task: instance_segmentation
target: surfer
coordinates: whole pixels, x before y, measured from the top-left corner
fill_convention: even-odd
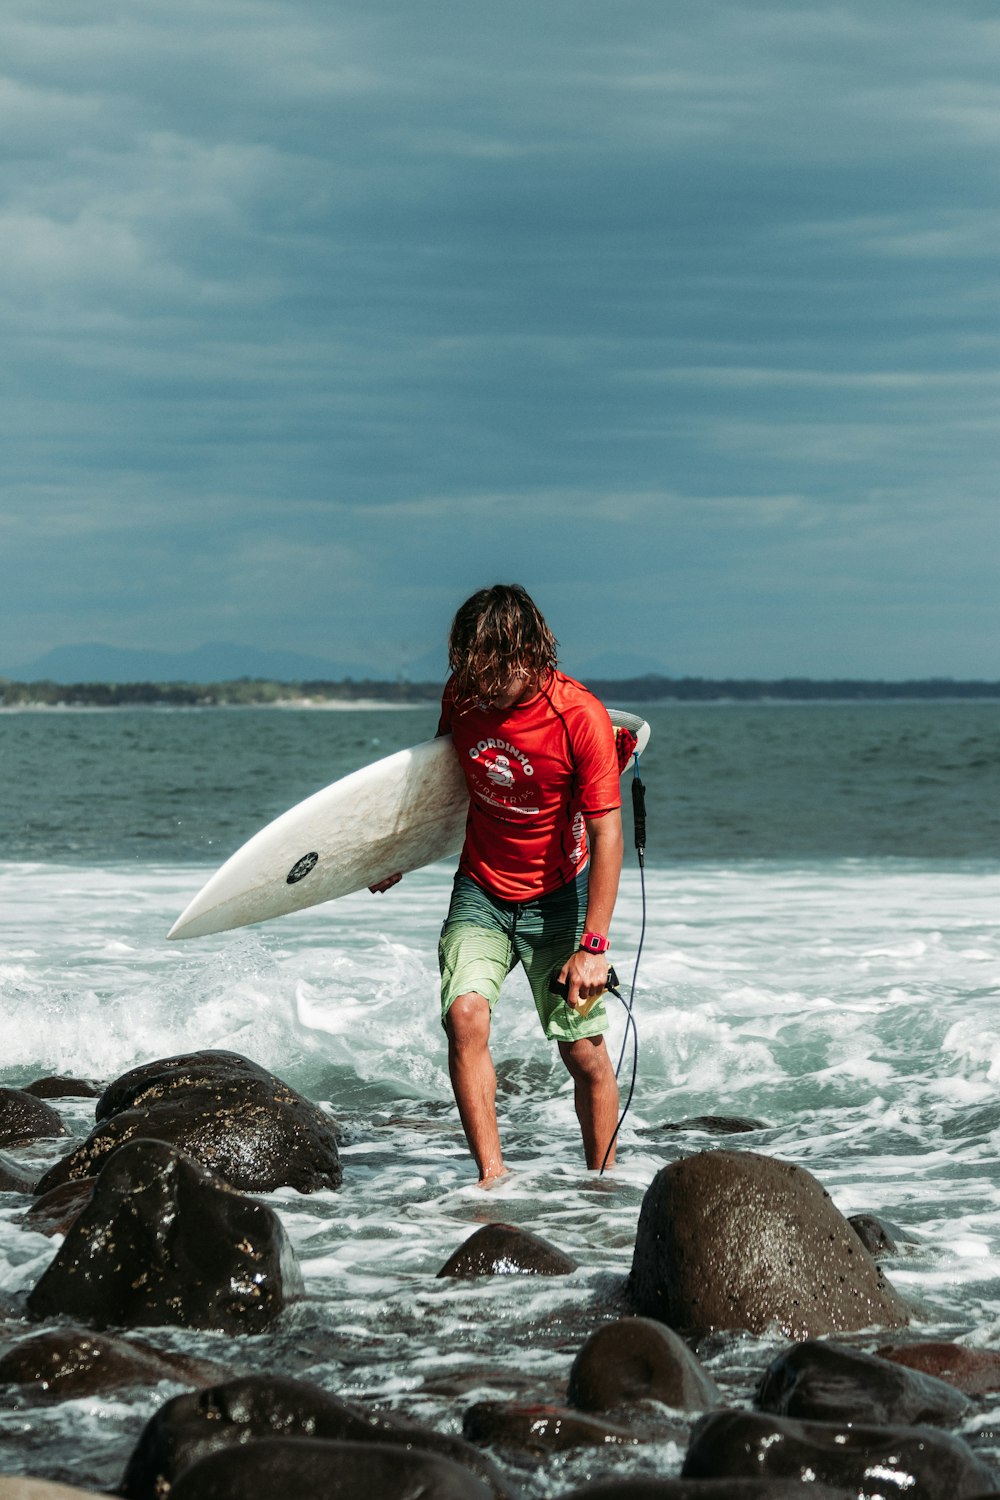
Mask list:
[[[439,945],[442,1017],[448,1040],[450,1076],[462,1124],[484,1187],[505,1174],[496,1113],[496,1075],[489,1047],[491,1016],[505,977],[518,962],[523,964],[546,1038],[555,1041],[572,1079],[587,1166],[596,1169],[613,1161],[618,1105],[617,1081],[602,1035],[609,1027],[601,996],[609,980],[608,937],[624,853],[616,734],[605,708],[585,687],[557,670],[557,643],[536,605],[519,585],[495,585],[473,594],[457,611],[449,635],[450,676],[444,690],[438,734],[452,734],[469,789],[470,805],[465,840]],[[566,986],[565,998],[550,991],[553,976]],[[370,889],[386,891],[401,878],[394,875]]]

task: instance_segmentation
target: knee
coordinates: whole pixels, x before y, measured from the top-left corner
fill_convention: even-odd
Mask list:
[[[482,995],[471,993],[457,997],[448,1010],[445,1023],[450,1045],[460,1051],[480,1050],[488,1044],[490,1029],[490,1010],[488,1001]]]
[[[610,1060],[602,1037],[582,1039],[571,1043],[560,1043],[560,1051],[564,1064],[575,1081],[588,1083],[592,1086],[606,1082],[608,1075],[614,1077]]]

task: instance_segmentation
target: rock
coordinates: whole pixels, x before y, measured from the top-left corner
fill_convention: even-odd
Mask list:
[[[482,1226],[457,1249],[438,1273],[438,1277],[469,1278],[492,1275],[565,1275],[577,1270],[577,1263],[546,1240],[518,1227],[499,1222]]]
[[[908,1322],[908,1311],[815,1178],[798,1166],[754,1153],[716,1150],[686,1157],[661,1169],[644,1195],[627,1292],[634,1310],[686,1333],[745,1329],[759,1334],[775,1325],[794,1338],[875,1326],[898,1327]]]
[[[766,1122],[747,1117],[738,1117],[714,1115],[705,1115],[674,1122],[666,1122],[659,1126],[640,1130],[638,1134],[653,1135],[665,1132],[694,1131],[716,1134],[726,1134],[747,1133],[771,1128]]]
[[[167,1402],[147,1423],[130,1458],[117,1493],[129,1500],[163,1500],[182,1472],[211,1453],[252,1443],[256,1452],[258,1440],[274,1437],[323,1439],[328,1442],[393,1444],[408,1452],[436,1454],[472,1472],[496,1500],[506,1500],[511,1492],[490,1461],[468,1442],[378,1413],[370,1413],[348,1404],[311,1383],[279,1377],[249,1376],[196,1392],[182,1394]],[[373,1490],[365,1500],[378,1500],[378,1490]],[[293,1486],[288,1494],[303,1494]]]
[[[160,1141],[135,1140],[120,1148],[101,1170],[90,1201],[70,1229],[52,1262],[27,1298],[32,1317],[69,1316],[95,1327],[168,1324],[246,1334],[263,1332],[303,1288],[298,1265],[278,1217],[268,1206],[240,1195],[193,1160]]]
[[[84,1490],[45,1480],[16,1476],[0,1477],[0,1500],[107,1500],[107,1496],[99,1492]]]
[[[34,1192],[34,1177],[28,1174],[15,1159],[0,1152],[0,1192],[23,1193],[28,1194]]]
[[[973,1410],[972,1403],[944,1381],[902,1367],[880,1357],[831,1343],[812,1340],[797,1344],[774,1359],[763,1376],[755,1401],[759,1410],[805,1420],[864,1422],[870,1425],[955,1425]]]
[[[377,1442],[338,1442],[298,1438],[257,1440],[248,1446],[217,1451],[186,1469],[170,1491],[171,1500],[248,1500],[252,1497],[290,1496],[298,1500],[320,1500],[321,1496],[343,1500],[453,1500],[490,1500],[491,1490],[468,1471],[438,1454],[410,1451],[403,1447]]]
[[[994,1484],[990,1470],[961,1439],[928,1427],[853,1425],[849,1422],[801,1422],[762,1413],[727,1411],[701,1417],[695,1424],[682,1469],[683,1478],[791,1478],[809,1482],[807,1494],[812,1495],[812,1483],[844,1488],[865,1496],[899,1495],[907,1500],[965,1500],[980,1495]]]
[[[160,1061],[132,1071],[108,1087],[97,1104],[98,1123],[85,1142],[49,1169],[37,1184],[39,1193],[96,1173],[118,1145],[139,1137],[164,1141],[197,1160],[241,1191],[268,1192],[287,1185],[303,1193],[340,1187],[342,1175],[335,1130],[330,1117],[278,1079],[237,1054],[209,1052]]]
[[[714,1480],[637,1478],[626,1480],[611,1480],[590,1484],[559,1496],[557,1500],[857,1500],[857,1489],[830,1488],[826,1485],[811,1483],[804,1485],[796,1480],[736,1479]]]
[[[92,1177],[77,1180],[53,1189],[39,1197],[20,1219],[22,1229],[48,1235],[65,1234],[90,1200],[96,1179]]]
[[[586,1411],[607,1411],[652,1399],[675,1409],[704,1411],[723,1402],[714,1380],[675,1332],[655,1320],[644,1318],[623,1318],[596,1331],[583,1345],[574,1362],[569,1376],[568,1399],[572,1405]]]
[[[948,1342],[927,1341],[925,1342],[882,1346],[877,1352],[880,1357],[945,1381],[967,1395],[974,1396],[1000,1390],[1000,1351],[971,1347]]]
[[[221,1050],[207,1049],[202,1051],[159,1059],[129,1070],[106,1087],[95,1108],[95,1118],[98,1122],[138,1106],[155,1103],[181,1092],[197,1091],[230,1083],[263,1082],[273,1085],[279,1097],[294,1097],[293,1091],[262,1067],[240,1054]]]
[[[84,1080],[62,1076],[51,1076],[38,1079],[26,1085],[24,1091],[38,1098],[98,1098],[100,1090]]]
[[[23,1090],[0,1085],[0,1147],[13,1147],[27,1144],[42,1138],[66,1136],[68,1132],[59,1115],[52,1107]]]
[[[166,1381],[195,1385],[210,1385],[226,1375],[220,1367],[179,1355],[160,1353],[145,1345],[80,1329],[60,1327],[27,1337],[0,1356],[0,1382],[20,1385],[39,1400],[48,1401],[75,1399],[129,1386],[155,1384]]]
[[[537,1457],[582,1446],[635,1446],[652,1437],[629,1428],[564,1408],[543,1404],[521,1404],[489,1400],[476,1403],[467,1410],[463,1418],[463,1436],[471,1442]]]
[[[908,1239],[899,1228],[870,1214],[858,1214],[848,1218],[848,1222],[858,1235],[868,1252],[876,1259],[894,1255],[898,1252],[898,1241]]]

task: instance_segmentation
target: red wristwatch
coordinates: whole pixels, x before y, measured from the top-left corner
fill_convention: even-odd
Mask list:
[[[582,951],[597,955],[602,955],[610,949],[610,941],[606,936],[592,931],[585,931],[581,939],[579,946]]]

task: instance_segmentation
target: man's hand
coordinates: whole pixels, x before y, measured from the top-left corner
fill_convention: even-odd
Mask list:
[[[387,877],[381,881],[368,887],[370,893],[383,893],[399,882],[402,878],[402,872],[397,872]]]
[[[567,984],[566,1003],[575,1009],[582,1003],[602,995],[607,986],[609,966],[607,955],[597,955],[577,950],[570,957],[563,966],[558,976],[559,981]]]

